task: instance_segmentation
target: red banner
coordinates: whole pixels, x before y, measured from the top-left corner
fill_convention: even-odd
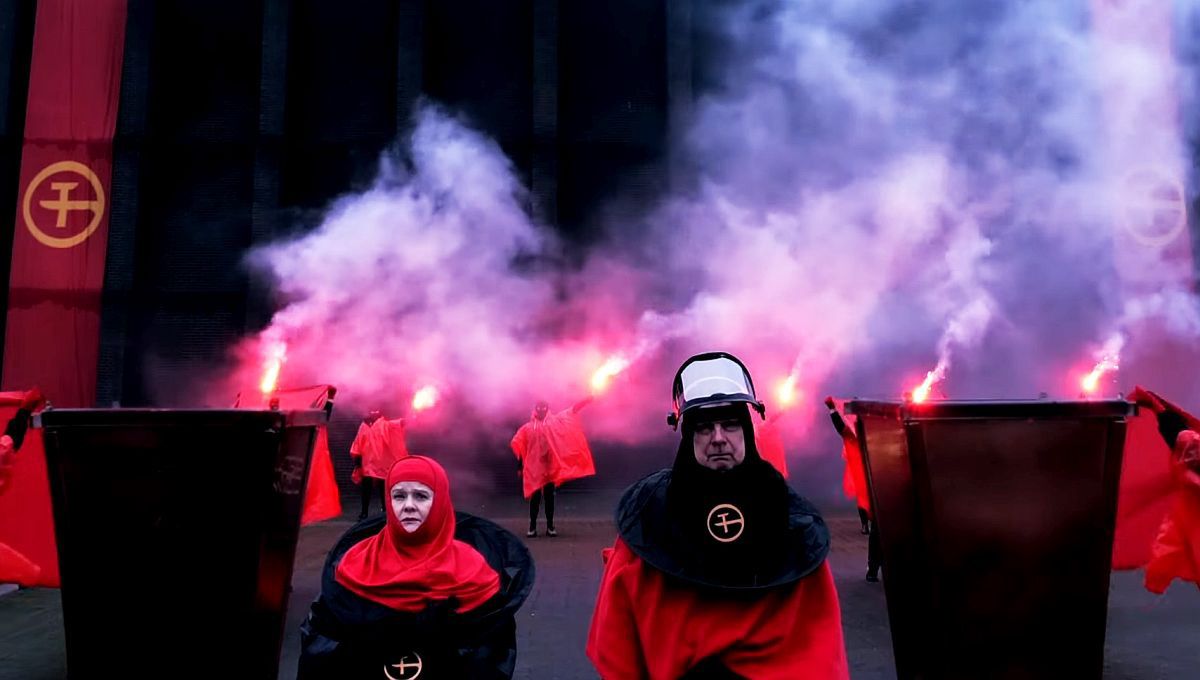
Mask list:
[[[100,304],[106,253],[113,137],[117,114],[126,17],[126,0],[38,0],[13,247],[2,384],[14,389],[37,385],[56,406],[92,406],[95,399]]]

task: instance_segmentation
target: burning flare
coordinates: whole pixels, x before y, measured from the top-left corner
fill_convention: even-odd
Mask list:
[[[432,407],[436,404],[438,396],[437,388],[433,385],[425,385],[416,391],[413,397],[411,405],[413,411],[421,411]]]
[[[797,375],[794,373],[790,375],[777,386],[775,395],[779,406],[782,408],[788,407],[795,403],[797,396],[796,387]]]
[[[620,373],[629,366],[630,361],[623,356],[618,354],[610,357],[594,372],[591,378],[591,387],[594,394],[597,394],[606,389],[611,379]]]
[[[935,368],[927,373],[923,382],[912,391],[912,401],[918,403],[925,402],[928,398],[933,386],[944,379],[947,367],[947,363],[944,360],[939,362]]]
[[[274,392],[277,386],[282,366],[286,359],[287,345],[282,342],[271,342],[266,345],[264,353],[263,375],[260,384],[260,390],[265,395]]]
[[[1119,369],[1119,356],[1125,341],[1124,337],[1120,333],[1112,335],[1097,354],[1097,362],[1091,371],[1082,378],[1080,384],[1085,395],[1092,395],[1098,390],[1100,381],[1105,374]]]

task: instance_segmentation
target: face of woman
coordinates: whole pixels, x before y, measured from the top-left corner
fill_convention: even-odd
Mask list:
[[[399,481],[391,489],[391,504],[392,510],[397,519],[406,532],[411,533],[419,529],[428,516],[434,500],[434,492],[430,487],[420,482],[410,481]]]

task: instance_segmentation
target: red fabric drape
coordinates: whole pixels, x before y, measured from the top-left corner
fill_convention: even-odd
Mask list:
[[[328,443],[327,428],[323,425],[318,428],[317,440],[314,445],[301,521],[305,525],[339,516],[341,512],[340,495],[337,486]],[[317,409],[324,408],[329,397],[330,385],[315,385],[301,388],[279,389],[268,396],[279,400],[279,408],[284,410],[295,409]],[[245,408],[263,408],[266,404],[259,397],[244,399],[240,394],[234,406]],[[256,394],[250,390],[244,394]]]
[[[1180,434],[1172,452],[1171,466],[1174,485],[1168,510],[1152,545],[1151,558],[1146,567],[1145,587],[1152,592],[1162,594],[1174,579],[1178,578],[1200,586],[1200,433],[1188,429]]]
[[[1139,413],[1128,422],[1119,491],[1112,568],[1118,570],[1136,569],[1144,566],[1151,560],[1152,546],[1169,508],[1174,485],[1171,474],[1171,450],[1158,432],[1156,413],[1164,409],[1171,410],[1181,414],[1193,429],[1200,428],[1200,421],[1182,409],[1154,392],[1139,387],[1128,397],[1140,406]]]

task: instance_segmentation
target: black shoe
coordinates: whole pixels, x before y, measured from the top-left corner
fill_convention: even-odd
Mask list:
[[[868,582],[879,582],[877,570],[872,569],[867,572],[865,580]]]
[[[556,537],[557,535],[557,531],[552,527],[548,527],[547,530],[547,536],[552,537]]]
[[[870,531],[869,530],[869,525],[867,524],[862,524],[861,527],[861,534],[865,535],[869,535]]]
[[[526,536],[530,538],[535,537],[538,535],[536,529],[537,528],[531,528],[526,532]]]

